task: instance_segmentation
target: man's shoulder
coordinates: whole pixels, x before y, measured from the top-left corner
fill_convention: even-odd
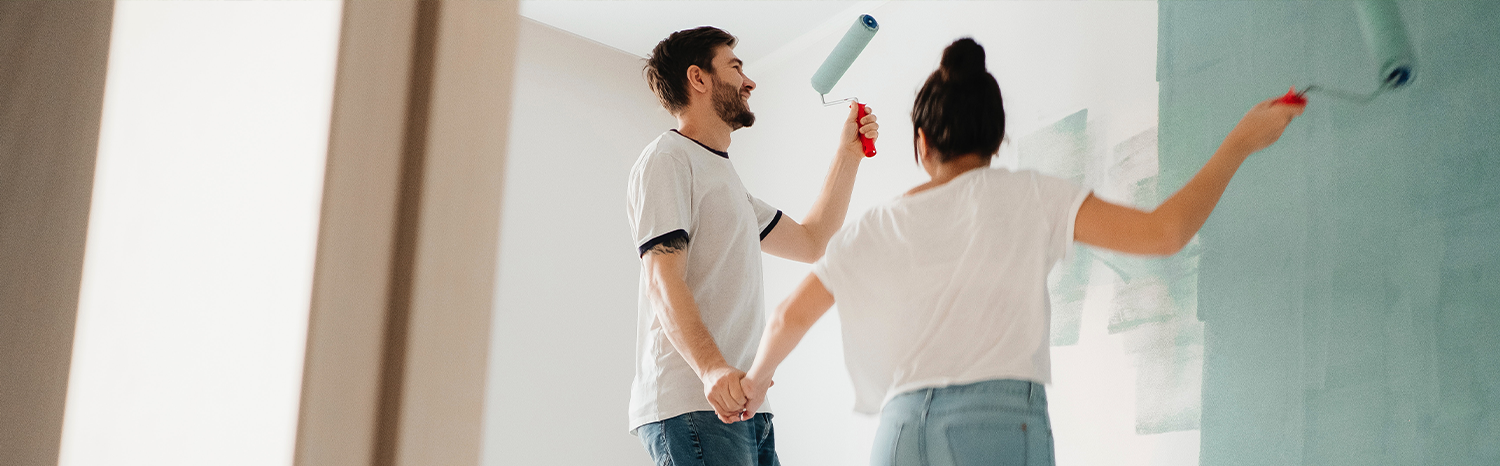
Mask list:
[[[642,151],[635,165],[635,169],[640,170],[645,164],[666,161],[685,164],[690,162],[690,148],[683,145],[680,137],[670,130],[664,132],[646,146]]]

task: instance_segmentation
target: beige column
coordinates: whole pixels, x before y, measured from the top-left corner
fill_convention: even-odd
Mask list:
[[[518,21],[516,1],[460,1],[345,2],[296,452],[298,465],[477,465],[480,458],[484,387],[513,63]]]
[[[0,464],[21,466],[57,464],[79,294],[100,124],[113,8],[113,1],[24,1],[0,0]]]

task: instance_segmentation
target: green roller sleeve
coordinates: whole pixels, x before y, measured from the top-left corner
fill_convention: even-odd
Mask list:
[[[869,42],[880,27],[871,15],[861,15],[842,38],[812,77],[811,82],[814,89],[820,94],[828,94]]]
[[[1357,14],[1366,45],[1372,57],[1378,65],[1383,89],[1395,89],[1408,84],[1414,76],[1415,60],[1396,2],[1391,0],[1364,0],[1357,5]]]

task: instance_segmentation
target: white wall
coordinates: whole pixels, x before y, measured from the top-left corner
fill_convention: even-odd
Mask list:
[[[339,21],[340,2],[164,2],[122,1],[115,10],[100,143],[60,461],[63,465],[262,465],[291,463]]]
[[[486,416],[484,465],[650,464],[649,455],[626,429],[635,335],[636,291],[639,264],[624,212],[628,171],[645,146],[676,123],[656,102],[641,76],[642,59],[527,19],[522,20],[513,97],[513,111],[505,189]]]

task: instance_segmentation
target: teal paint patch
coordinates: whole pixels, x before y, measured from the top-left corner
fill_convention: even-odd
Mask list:
[[[1398,3],[1417,60],[1417,80],[1362,104],[1310,95],[1308,109],[1275,146],[1253,156],[1241,170],[1200,235],[1196,314],[1203,322],[1201,465],[1492,465],[1500,463],[1500,309],[1500,130],[1500,9],[1500,3],[1487,1]],[[1374,89],[1378,67],[1366,50],[1352,2],[1160,2],[1159,7],[1160,192],[1171,193],[1186,182],[1250,105],[1310,82],[1348,89]],[[1140,328],[1162,324],[1144,316],[1119,321]]]
[[[1200,429],[1203,340],[1203,327],[1196,317],[1198,263],[1201,250],[1199,242],[1193,241],[1180,253],[1164,258],[1149,258],[1100,251],[1097,259],[1115,274],[1107,331],[1125,337],[1127,351],[1137,367],[1135,432],[1143,435]],[[1110,161],[1103,178],[1094,184],[1100,195],[1144,209],[1152,209],[1161,202],[1158,156],[1158,129],[1151,128],[1114,146],[1105,160]]]
[[[1088,133],[1088,111],[1084,109],[1069,115],[1052,124],[1017,140],[1019,168],[1034,170],[1044,174],[1070,180],[1083,185],[1090,160],[1090,141]],[[1095,254],[1089,247],[1077,246],[1072,257],[1057,264],[1049,275],[1048,280],[1052,317],[1051,346],[1066,346],[1078,344],[1083,316],[1083,308]]]
[[[1076,346],[1083,332],[1087,299],[1102,300],[1095,309],[1106,313],[1106,333],[1124,336],[1125,350],[1137,368],[1135,398],[1135,433],[1144,435],[1200,429],[1203,350],[1203,327],[1196,317],[1199,244],[1196,240],[1179,254],[1165,258],[1138,257],[1076,244],[1074,256],[1058,264],[1049,276],[1052,316],[1052,346]],[[1090,127],[1087,110],[1078,111],[1016,141],[1019,167],[1070,180],[1093,189],[1097,197],[1150,210],[1161,202],[1158,132],[1155,126],[1111,146],[1104,142],[1103,132]],[[1102,268],[1110,273],[1095,273]]]

